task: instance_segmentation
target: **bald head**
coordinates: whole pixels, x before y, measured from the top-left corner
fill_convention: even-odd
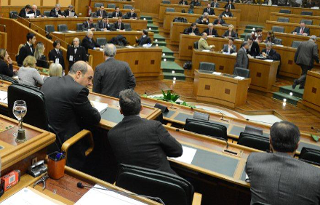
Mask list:
[[[87,88],[91,86],[92,86],[93,72],[93,71],[92,67],[85,62],[83,61],[77,61],[77,62],[73,64],[68,74],[70,76],[78,83],[83,86]]]
[[[87,33],[87,37],[91,39],[93,36],[93,32],[90,30],[88,30]]]

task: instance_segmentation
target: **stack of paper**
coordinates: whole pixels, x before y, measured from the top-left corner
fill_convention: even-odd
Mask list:
[[[182,162],[184,163],[191,164],[193,159],[195,155],[197,150],[196,149],[184,146],[182,146],[183,150],[183,153],[181,157],[175,158],[171,158],[171,159]]]
[[[90,101],[93,107],[95,107],[100,113],[108,108],[108,104],[107,103],[103,103],[95,101]]]
[[[0,103],[8,104],[7,93],[8,92],[2,91],[0,91]]]

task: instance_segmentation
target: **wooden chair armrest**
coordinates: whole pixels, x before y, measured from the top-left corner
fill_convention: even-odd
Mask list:
[[[193,198],[193,200],[192,205],[201,205],[202,198],[202,194],[198,193],[195,192]]]
[[[87,156],[93,151],[94,145],[92,133],[88,130],[85,130],[85,129],[79,132],[75,135],[73,136],[62,144],[62,149],[61,147],[62,152],[64,152],[67,159],[67,153],[69,148],[73,145],[80,140],[85,137],[88,137],[90,145],[90,147],[85,151],[85,155]]]

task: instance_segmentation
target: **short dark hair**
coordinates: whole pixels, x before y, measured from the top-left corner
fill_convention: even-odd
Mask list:
[[[137,115],[140,113],[141,107],[141,100],[140,96],[133,90],[131,89],[127,89],[122,91],[119,93],[119,102],[122,112],[124,116]]]
[[[243,47],[249,43],[246,41],[244,41],[241,45],[241,47]]]
[[[28,33],[26,37],[27,39],[28,42],[30,38],[31,39],[36,35],[33,33]]]
[[[143,29],[143,35],[144,33],[147,37],[148,35],[148,30],[147,29]]]
[[[25,9],[32,9],[31,4],[30,6],[29,4],[25,6]]]
[[[58,44],[62,45],[61,44],[60,40],[56,40],[53,42],[53,47],[55,48]]]
[[[300,132],[297,126],[290,122],[286,121],[280,121],[282,122],[277,122],[273,124],[270,130],[270,136],[271,140],[270,141],[272,146],[275,151],[282,152],[294,152],[297,148],[300,138]]]
[[[232,40],[234,43],[234,38],[230,37],[229,40]]]
[[[254,41],[252,36],[251,36],[247,39],[253,41]]]
[[[192,23],[191,26],[191,27],[196,26],[196,23]]]

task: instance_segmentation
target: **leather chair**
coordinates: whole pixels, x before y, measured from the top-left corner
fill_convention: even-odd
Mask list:
[[[16,11],[10,11],[9,14],[9,18],[16,19],[18,18],[18,12]]]
[[[214,63],[204,62],[200,62],[199,67],[199,71],[202,72],[214,72],[215,70],[215,65]]]
[[[289,18],[281,17],[280,16],[277,20],[277,22],[289,22]]]
[[[105,38],[96,38],[96,41],[99,46],[103,46],[107,43],[107,39]]]
[[[222,125],[216,123],[203,120],[195,119],[186,119],[186,122],[184,128],[185,130],[193,132],[200,134],[207,135],[216,138],[224,140],[227,140],[227,130],[226,126]]]
[[[299,159],[306,162],[314,164],[320,166],[320,151],[318,150],[317,150],[310,148],[303,147],[301,151]]]
[[[149,196],[155,198],[159,198],[167,205],[188,205],[195,204],[195,201],[193,204],[193,199],[196,198],[193,187],[190,182],[176,175],[164,172],[136,166],[123,164],[120,164],[117,175],[116,181],[115,185],[122,188],[132,192],[140,195]],[[198,203],[201,203],[201,199]]]
[[[61,25],[57,25],[59,26],[57,27],[59,32],[67,32],[68,30],[68,26],[65,24],[59,24]]]
[[[107,8],[114,8],[115,10],[116,6],[115,4],[114,4],[107,4]]]
[[[258,135],[249,133],[241,132],[238,140],[238,144],[241,145],[249,147],[263,151],[267,151],[270,149],[270,145],[269,138],[265,137],[261,135]]]
[[[302,10],[301,15],[305,15],[312,16],[313,14],[313,12],[311,11],[303,11]]]
[[[50,33],[55,31],[54,26],[55,25],[45,25],[45,31]]]
[[[175,8],[167,7],[169,8],[166,8],[165,12],[175,12]]]
[[[44,16],[49,17],[50,17],[50,11],[44,11],[43,14]]]
[[[168,0],[163,0],[162,3],[163,4],[170,4],[172,3]]]
[[[193,119],[197,119],[207,121],[209,121],[210,115],[208,113],[204,113],[196,111],[194,111],[193,118]]]
[[[107,12],[107,14],[108,18],[112,18],[112,12]]]
[[[244,132],[246,133],[258,135],[263,135],[263,130],[261,128],[252,126],[250,125],[246,125],[245,128]]]
[[[94,6],[96,8],[101,8],[99,7],[104,6],[104,4],[102,3],[95,3]]]
[[[82,31],[83,29],[83,24],[81,23],[77,23],[76,26],[76,30],[78,31]]]
[[[193,44],[194,49],[198,49],[198,41],[194,42],[194,46]]]
[[[272,26],[272,31],[275,32],[284,33],[285,29],[284,27],[278,26]]]
[[[250,70],[245,68],[237,67],[235,67],[234,70],[233,74],[237,76],[240,76],[246,78],[250,78]]]
[[[282,39],[276,38],[274,40],[274,44],[281,45],[282,45]]]
[[[133,7],[134,6],[125,4],[124,6],[123,4],[123,9],[132,9]]]
[[[281,13],[291,14],[291,11],[286,9],[282,9],[278,12]]]
[[[130,23],[124,23],[124,27],[125,31],[131,31],[132,30],[131,25]]]
[[[0,74],[0,80],[2,80],[10,82],[13,84],[18,84],[18,81],[14,79],[13,78],[6,75]]]
[[[302,22],[306,24],[307,25],[312,25],[313,24],[313,20],[309,20],[303,19],[299,22]]]
[[[293,41],[291,47],[296,48],[298,48],[299,44],[300,46],[301,41]]]

